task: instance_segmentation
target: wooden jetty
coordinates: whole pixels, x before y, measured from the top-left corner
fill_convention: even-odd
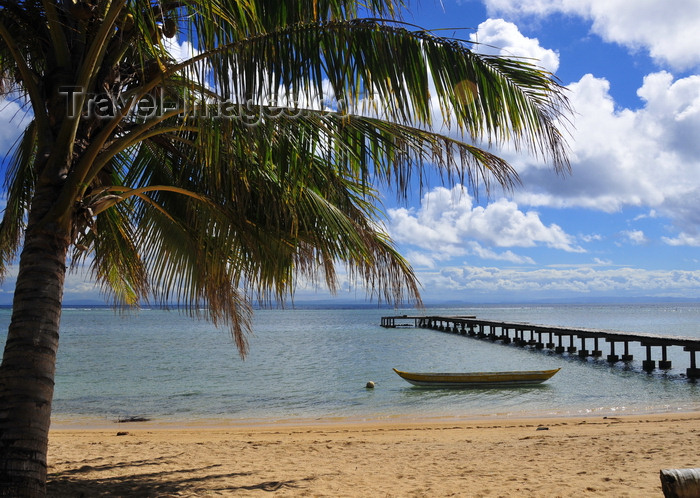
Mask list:
[[[646,357],[642,362],[642,370],[650,372],[657,368],[657,361],[652,358],[652,348],[661,348],[661,357],[658,361],[658,368],[664,370],[672,369],[671,362],[668,358],[668,347],[681,347],[690,354],[690,365],[685,372],[688,378],[700,378],[700,368],[697,367],[696,354],[700,349],[700,339],[687,337],[597,329],[578,328],[478,319],[474,315],[464,316],[418,316],[400,315],[381,317],[381,326],[386,328],[407,327],[425,328],[454,333],[508,344],[513,343],[522,347],[532,347],[538,349],[550,349],[557,353],[577,354],[584,359],[588,357],[600,358],[603,354],[599,347],[601,341],[609,343],[609,353],[606,358],[609,363],[632,362],[633,357],[629,349],[629,343],[639,343],[646,351]],[[616,346],[622,346],[624,352],[619,356],[616,351]],[[589,350],[587,345],[592,345],[593,349]],[[575,344],[580,340],[580,348]]]

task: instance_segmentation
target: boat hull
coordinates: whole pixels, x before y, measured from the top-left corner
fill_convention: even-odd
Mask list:
[[[453,388],[476,387],[501,387],[534,385],[539,384],[547,380],[557,373],[560,369],[532,371],[481,372],[465,373],[422,373],[401,371],[394,368],[393,370],[402,378],[411,384],[422,387],[438,387]]]

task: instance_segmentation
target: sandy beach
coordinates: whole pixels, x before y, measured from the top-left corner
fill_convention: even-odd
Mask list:
[[[503,420],[362,422],[334,421],[308,425],[204,426],[166,427],[150,423],[115,423],[113,429],[55,429],[50,433],[48,494],[55,497],[134,496],[263,496],[272,493],[276,496],[440,497],[445,496],[485,497],[579,497],[583,496],[632,497],[663,496],[659,476],[660,469],[700,467],[700,413],[678,413],[662,415],[607,417]]]

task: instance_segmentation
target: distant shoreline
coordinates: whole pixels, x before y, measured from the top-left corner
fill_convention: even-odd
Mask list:
[[[696,298],[661,297],[645,296],[639,297],[590,297],[526,300],[486,300],[482,301],[438,300],[427,299],[421,308],[406,304],[397,308],[387,303],[380,303],[357,300],[330,299],[314,300],[298,300],[293,303],[261,305],[254,305],[254,311],[269,310],[334,310],[362,309],[411,310],[427,310],[437,308],[458,308],[512,306],[537,306],[558,305],[581,306],[628,305],[700,304],[700,299]],[[112,305],[101,302],[91,302],[69,301],[62,304],[63,309],[116,309]],[[165,305],[149,304],[145,303],[133,310],[168,310],[177,312],[177,304]],[[0,303],[0,309],[12,309],[12,301]]]

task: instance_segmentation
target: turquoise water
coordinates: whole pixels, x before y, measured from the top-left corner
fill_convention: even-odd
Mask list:
[[[236,423],[331,419],[388,420],[398,418],[452,418],[640,414],[700,410],[700,385],[683,378],[689,354],[673,347],[669,353],[675,369],[650,375],[640,372],[641,350],[633,352],[637,361],[628,366],[611,366],[603,360],[585,360],[422,329],[384,329],[379,326],[381,316],[408,313],[455,315],[474,314],[481,318],[700,337],[700,304],[674,304],[670,305],[613,305],[475,306],[463,308],[415,310],[353,309],[328,310],[310,309],[256,311],[248,358],[241,360],[227,331],[164,310],[144,310],[124,316],[103,308],[66,308],[63,313],[54,405],[54,425],[78,420],[90,423],[110,423],[120,418],[139,417],[165,422],[225,420]],[[410,386],[392,371],[392,367],[406,370],[473,371],[563,368],[552,380],[538,387],[482,390],[427,390]],[[5,331],[10,311],[0,309],[0,325]],[[376,389],[364,388],[369,380],[376,382]]]

